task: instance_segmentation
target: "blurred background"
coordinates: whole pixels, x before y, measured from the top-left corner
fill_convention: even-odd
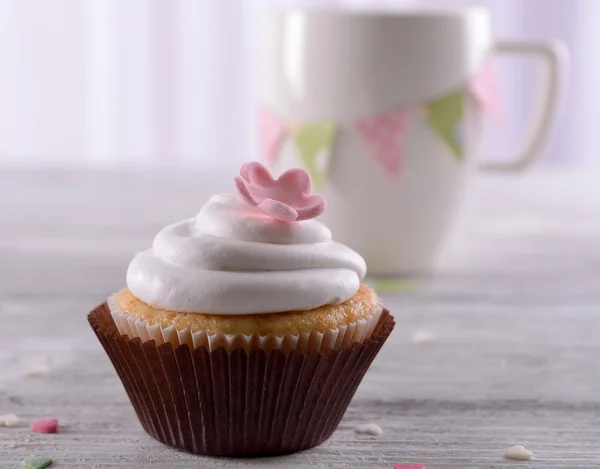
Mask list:
[[[0,157],[2,166],[35,167],[148,167],[237,168],[240,162],[256,157],[254,74],[255,30],[260,12],[268,6],[311,6],[346,9],[393,9],[422,5],[447,6],[459,3],[448,0],[336,0],[267,2],[232,0],[208,1],[186,0],[165,1],[151,0],[0,0],[0,64]],[[600,56],[595,49],[600,40],[600,2],[596,0],[490,0],[477,2],[490,8],[497,38],[559,38],[571,49],[571,71],[562,113],[539,164],[552,165],[598,166],[600,106],[594,104],[600,102]],[[502,93],[507,122],[487,126],[485,146],[499,154],[508,154],[518,145],[521,130],[531,106],[532,87],[535,78],[522,62],[503,60],[497,65]]]
[[[0,456],[17,468],[17,454],[36,454],[46,447],[63,467],[121,464],[125,467],[159,466],[139,432],[122,390],[85,318],[89,311],[125,285],[126,269],[134,254],[151,246],[154,236],[164,226],[194,215],[212,193],[232,190],[231,179],[244,161],[258,158],[257,35],[261,13],[271,7],[303,7],[351,10],[397,10],[421,6],[448,7],[466,3],[455,0],[0,0],[0,410],[29,417],[66,416],[68,432],[43,445],[29,434],[28,423]],[[432,277],[369,279],[399,322],[382,354],[388,354],[357,393],[361,418],[397,418],[376,446],[367,445],[375,465],[405,449],[431,448],[432,463],[446,467],[489,467],[507,443],[529,444],[550,467],[569,460],[574,468],[598,458],[599,387],[600,277],[600,0],[473,0],[489,8],[497,39],[557,39],[568,45],[570,62],[562,107],[549,138],[533,168],[518,175],[481,173],[472,180],[463,212]],[[496,64],[504,121],[486,117],[483,154],[493,159],[515,154],[531,110],[538,70],[534,63],[500,58]],[[413,225],[404,222],[398,230],[363,221],[365,212],[396,220],[399,204],[388,211],[375,204],[353,218],[372,244],[374,230],[405,242]],[[434,218],[440,205],[430,194],[444,184],[413,178],[426,196],[402,198],[423,219]],[[351,450],[333,443],[327,457],[347,457],[353,467],[363,461],[351,424],[341,430],[351,435]],[[377,191],[362,183],[354,194],[363,199]],[[382,403],[408,399],[390,416]],[[417,351],[414,333],[435,343]],[[413,236],[417,249],[430,236]],[[102,461],[101,442],[106,441],[106,464]],[[356,230],[333,230],[335,238]],[[168,454],[166,468],[181,455]],[[420,210],[427,201],[433,201],[433,210]]]

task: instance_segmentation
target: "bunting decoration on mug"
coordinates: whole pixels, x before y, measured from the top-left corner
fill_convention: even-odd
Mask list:
[[[262,109],[260,116],[260,131],[263,156],[269,165],[273,165],[277,157],[282,140],[287,137],[292,139],[305,169],[309,172],[316,187],[322,186],[325,182],[338,125],[349,125],[361,138],[375,161],[393,178],[400,174],[408,135],[408,117],[413,110],[422,110],[427,124],[446,146],[460,163],[464,158],[465,128],[465,108],[467,99],[472,97],[479,110],[501,117],[502,111],[496,77],[491,63],[487,61],[478,72],[468,79],[466,86],[453,90],[442,96],[435,97],[427,101],[409,106],[399,105],[371,116],[361,116],[349,123],[336,123],[327,121],[317,122],[293,123],[289,124],[267,109]]]
[[[407,122],[407,110],[403,107],[399,107],[393,110],[358,120],[355,124],[355,128],[364,140],[366,145],[378,163],[381,164],[388,174],[393,177],[399,174],[404,151]]]
[[[336,130],[336,126],[331,122],[322,122],[320,123],[312,123],[297,126],[293,134],[293,139],[297,148],[305,169],[310,175],[316,189],[322,188],[325,182],[331,154],[331,148],[333,144]]]
[[[281,119],[269,110],[261,107],[259,115],[259,135],[262,152],[267,161],[270,166],[275,162],[279,149],[281,143],[285,135],[285,126]]]
[[[462,139],[463,125],[462,121],[464,112],[464,94],[462,89],[443,96],[428,103],[426,107],[427,121],[432,129],[448,146],[460,162],[463,158],[463,150]]]
[[[301,124],[286,124],[284,120],[267,108],[261,108],[259,115],[259,135],[262,155],[269,167],[275,164],[282,142],[286,137],[290,137],[294,142],[305,169],[310,175],[316,189],[322,187],[325,181],[331,155],[331,148],[334,142],[336,130],[336,125],[331,122],[316,122]]]
[[[503,114],[500,97],[499,89],[494,68],[491,60],[487,60],[479,72],[471,76],[468,82],[468,89],[478,107],[484,112],[488,112],[498,119],[502,119]]]

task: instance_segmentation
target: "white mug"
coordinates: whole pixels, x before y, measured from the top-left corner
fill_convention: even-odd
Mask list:
[[[521,170],[534,160],[547,134],[559,100],[566,54],[563,46],[556,42],[493,42],[488,9],[481,7],[465,7],[449,10],[418,10],[387,14],[333,12],[314,10],[271,11],[265,17],[261,29],[259,64],[259,102],[290,123],[330,121],[337,125],[335,142],[330,152],[325,184],[320,190],[327,198],[328,208],[322,219],[331,229],[336,239],[354,248],[365,258],[371,275],[420,275],[431,271],[458,210],[468,173],[474,167],[502,171]],[[478,164],[482,110],[471,100],[465,103],[464,114],[469,129],[463,132],[463,161],[457,161],[448,147],[431,129],[424,114],[417,109],[409,113],[402,168],[397,177],[390,178],[382,166],[376,163],[352,125],[359,117],[376,114],[396,105],[411,106],[443,95],[466,84],[469,78],[478,71],[491,53],[513,54],[537,59],[543,65],[537,98],[523,148],[516,157],[501,164]],[[292,167],[302,166],[302,161],[290,138],[281,145],[273,166],[276,173]]]

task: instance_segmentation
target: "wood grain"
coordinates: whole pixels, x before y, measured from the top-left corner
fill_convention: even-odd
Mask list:
[[[85,319],[87,312],[123,283],[125,268],[134,251],[147,247],[160,226],[195,213],[208,195],[229,185],[226,174],[2,171],[0,177],[0,412],[20,415],[22,426],[0,429],[0,468],[16,468],[23,457],[49,455],[58,467],[123,468],[244,467],[325,468],[392,467],[392,463],[425,463],[428,469],[535,467],[600,468],[600,191],[597,173],[535,172],[519,178],[483,177],[473,182],[463,214],[447,246],[438,272],[407,292],[383,295],[387,306],[395,314],[398,325],[363,382],[336,434],[325,444],[313,450],[287,457],[256,460],[228,460],[197,457],[166,448],[142,432],[120,383]],[[61,432],[55,435],[32,434],[28,426],[34,419],[56,415],[61,423]],[[535,460],[521,463],[504,459],[505,449],[519,443],[533,451]],[[379,437],[355,434],[357,426],[371,422],[379,424],[385,432]],[[410,338],[415,331],[430,331],[437,339],[432,344],[414,345]],[[47,375],[37,378],[24,377],[27,368],[40,363],[47,367]]]

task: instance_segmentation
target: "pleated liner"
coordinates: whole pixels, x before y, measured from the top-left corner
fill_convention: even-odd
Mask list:
[[[216,456],[260,456],[292,453],[319,445],[332,435],[369,366],[394,327],[393,317],[385,309],[371,338],[362,343],[356,342],[337,351],[328,348],[324,353],[313,351],[307,354],[293,351],[287,355],[278,350],[267,353],[258,349],[249,354],[241,348],[228,353],[222,347],[210,352],[204,346],[192,350],[186,345],[175,347],[167,343],[157,346],[154,341],[141,342],[139,338],[132,339],[119,334],[106,304],[102,304],[89,314],[88,319],[119,375],[141,423],[147,433],[164,444],[194,453]]]

